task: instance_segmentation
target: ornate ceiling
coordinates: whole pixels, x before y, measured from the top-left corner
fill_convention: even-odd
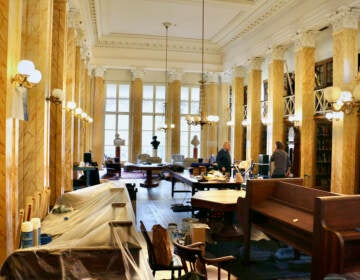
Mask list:
[[[77,12],[80,23],[76,26],[81,29],[84,35],[83,44],[86,49],[91,64],[103,66],[107,68],[125,68],[164,69],[165,37],[165,29],[162,23],[167,21],[173,23],[169,29],[168,52],[169,68],[196,72],[201,70],[201,30],[202,0],[70,0],[70,9]],[[223,71],[232,67],[247,64],[249,58],[265,56],[268,49],[281,45],[286,47],[292,44],[297,33],[311,30],[318,31],[331,23],[332,16],[340,11],[353,7],[360,8],[360,0],[218,0],[205,0],[205,57],[204,61],[206,71]]]

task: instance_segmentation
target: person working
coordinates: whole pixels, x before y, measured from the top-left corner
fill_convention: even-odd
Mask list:
[[[274,163],[274,169],[272,174],[272,178],[283,178],[288,176],[290,172],[291,165],[289,156],[288,155],[284,149],[284,145],[279,141],[276,141],[275,146],[276,147],[272,155],[270,160],[275,162]]]
[[[216,157],[216,160],[219,170],[220,171],[224,173],[230,173],[231,171],[231,157],[229,152],[230,150],[230,144],[229,142],[225,142],[222,149],[220,149]]]

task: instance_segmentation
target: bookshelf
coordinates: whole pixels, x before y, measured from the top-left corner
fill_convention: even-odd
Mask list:
[[[332,131],[332,126],[331,122],[327,121],[318,121],[316,129],[316,139],[317,137],[316,146],[316,187],[325,190],[330,191],[331,179],[331,167]]]

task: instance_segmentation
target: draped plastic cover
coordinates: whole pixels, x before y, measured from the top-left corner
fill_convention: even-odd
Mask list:
[[[41,231],[52,236],[52,241],[48,244],[30,248],[17,250],[6,259],[2,266],[0,275],[8,279],[149,279],[153,279],[147,260],[147,253],[143,238],[136,229],[135,217],[127,190],[121,183],[108,182],[102,184],[67,193],[60,198],[53,209],[72,209],[68,212],[60,211],[54,211],[43,220],[41,226]]]

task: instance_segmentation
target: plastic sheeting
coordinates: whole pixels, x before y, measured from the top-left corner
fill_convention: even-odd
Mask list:
[[[54,211],[43,220],[41,226],[41,232],[51,235],[53,239],[50,243],[37,247],[17,250],[7,258],[1,268],[0,275],[8,279],[150,279],[154,279],[148,266],[146,249],[142,245],[144,241],[140,233],[136,231],[135,217],[127,190],[123,185],[119,185],[112,182],[104,183],[64,194],[53,208],[61,211]],[[64,210],[71,210],[63,213],[56,213]]]

